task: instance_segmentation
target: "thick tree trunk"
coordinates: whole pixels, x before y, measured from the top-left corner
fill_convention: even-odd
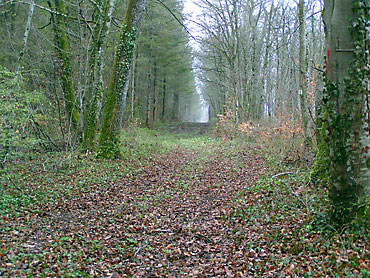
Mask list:
[[[79,119],[79,113],[77,103],[75,97],[75,87],[74,89],[72,70],[70,59],[70,49],[67,31],[67,27],[65,15],[66,15],[66,6],[63,0],[54,0],[56,12],[57,11],[57,15],[52,14],[52,19],[54,31],[54,38],[56,46],[56,51],[58,56],[60,60],[60,73],[62,81],[62,87],[64,96],[65,106],[68,121],[73,127],[76,131],[78,125]],[[49,6],[52,6],[49,0]]]
[[[129,0],[123,25],[121,29],[121,34],[119,44],[116,51],[112,67],[112,73],[108,89],[106,101],[103,111],[102,127],[99,142],[98,155],[107,158],[114,158],[120,156],[119,145],[119,134],[122,126],[118,123],[120,112],[120,100],[126,84],[130,70],[133,53],[137,35],[138,28],[141,22],[142,15],[145,8],[145,0]]]
[[[325,96],[328,115],[328,135],[330,154],[330,196],[332,203],[332,218],[338,225],[344,225],[358,216],[359,210],[362,206],[366,196],[369,196],[370,172],[366,165],[366,160],[369,156],[369,142],[368,127],[366,122],[367,112],[365,106],[365,99],[367,90],[357,74],[362,68],[353,61],[358,58],[355,54],[355,40],[350,28],[359,15],[353,10],[354,6],[349,4],[347,0],[325,0],[324,21],[325,25],[327,52],[327,76]],[[363,51],[363,55],[365,55],[365,48]]]
[[[95,142],[97,130],[97,125],[98,103],[101,99],[103,91],[102,84],[100,80],[101,70],[102,46],[108,33],[108,26],[112,16],[111,10],[113,9],[115,2],[114,0],[100,0],[96,2],[96,11],[99,15],[97,18],[97,22],[94,27],[92,39],[92,43],[89,50],[88,79],[88,83],[85,98],[85,103],[83,129],[84,129],[82,147],[84,149],[93,151],[95,148]]]

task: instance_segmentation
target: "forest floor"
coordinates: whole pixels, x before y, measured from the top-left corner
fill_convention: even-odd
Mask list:
[[[209,136],[177,135],[144,129],[135,129],[122,136],[124,159],[114,161],[98,160],[88,155],[49,154],[15,164],[2,179],[0,203],[0,277],[256,277],[370,277],[369,229],[360,229],[355,232],[340,232],[326,224],[324,215],[325,191],[318,188],[309,180],[306,167],[299,162],[299,155],[283,150],[284,143],[278,141],[275,146],[237,141],[226,142]]]

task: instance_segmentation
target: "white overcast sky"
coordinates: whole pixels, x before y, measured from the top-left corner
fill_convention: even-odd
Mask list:
[[[197,10],[197,6],[193,3],[195,2],[190,0],[185,0],[185,13],[187,13],[192,12]]]
[[[193,3],[196,1],[189,0],[185,0],[184,5],[184,11],[186,15],[187,19],[195,21],[197,21],[196,17],[200,15],[201,11],[199,7],[195,4]],[[196,30],[196,26],[195,24],[188,21],[185,21],[186,25],[188,28],[188,29],[194,37],[200,36],[200,32],[197,32]],[[195,42],[190,38],[191,39],[191,43],[193,46]]]

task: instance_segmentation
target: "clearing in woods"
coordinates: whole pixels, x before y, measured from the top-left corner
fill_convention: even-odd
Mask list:
[[[309,182],[302,166],[284,163],[285,154],[272,154],[266,146],[254,143],[226,142],[205,135],[189,136],[140,129],[136,129],[123,135],[124,159],[115,161],[97,160],[88,156],[65,157],[58,155],[51,159],[29,161],[27,165],[19,166],[18,175],[8,179],[1,202],[0,257],[0,277],[41,276],[50,277],[254,277],[298,276],[303,277],[332,277],[337,273],[358,274],[365,278],[370,268],[368,244],[354,235],[349,235],[351,244],[344,246],[341,236],[326,236],[320,226],[317,214],[323,193]],[[291,172],[286,175],[272,177],[280,172]],[[15,187],[14,181],[23,185]],[[204,133],[200,127],[196,133]]]

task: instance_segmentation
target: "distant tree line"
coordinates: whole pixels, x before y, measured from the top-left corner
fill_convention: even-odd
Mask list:
[[[253,119],[273,118],[280,113],[292,113],[297,116],[301,115],[301,109],[305,111],[305,117],[314,112],[314,102],[309,102],[308,97],[313,96],[323,87],[319,72],[323,69],[322,60],[324,53],[324,33],[320,14],[316,13],[322,9],[318,1],[300,1],[300,9],[291,3],[281,1],[207,0],[199,0],[203,15],[199,23],[199,28],[206,34],[201,43],[201,48],[198,54],[203,90],[210,105],[212,118],[224,113],[226,109],[231,109],[237,123]]]
[[[300,121],[306,150],[314,146],[317,153],[311,179],[329,185],[331,205],[330,215],[333,222],[342,226],[356,219],[366,218],[369,223],[370,200],[369,109],[370,51],[370,5],[368,0],[331,0],[319,1],[315,0],[283,1],[247,0],[199,0],[198,4],[202,12],[197,24],[205,36],[201,39],[197,65],[203,92],[210,106],[210,117],[215,120],[221,116],[223,120],[228,117],[235,125],[251,122],[270,122],[282,115],[287,115]]]

